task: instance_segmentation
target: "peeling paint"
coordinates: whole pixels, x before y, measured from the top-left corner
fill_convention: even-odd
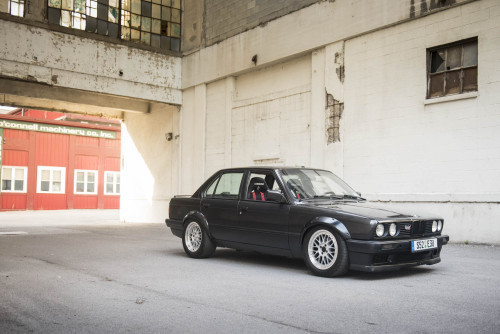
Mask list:
[[[342,115],[344,107],[344,103],[342,103],[338,100],[334,99],[333,95],[326,92],[326,114],[327,136],[327,144],[329,144],[340,141],[340,119]]]

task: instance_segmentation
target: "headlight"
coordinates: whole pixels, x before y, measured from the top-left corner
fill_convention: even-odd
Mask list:
[[[438,225],[437,221],[433,221],[432,226],[432,231],[433,233],[437,231],[438,227]]]
[[[442,229],[443,227],[443,221],[438,221],[437,231],[438,229],[439,233]]]
[[[376,227],[376,234],[378,237],[382,237],[384,235],[385,229],[383,224],[378,224]]]
[[[396,224],[395,223],[391,223],[389,228],[389,232],[390,236],[395,236],[397,231],[396,226]]]

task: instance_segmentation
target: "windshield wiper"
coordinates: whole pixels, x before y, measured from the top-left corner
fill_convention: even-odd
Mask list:
[[[348,194],[344,195],[343,194],[343,198],[351,199],[362,200],[366,200],[366,199],[360,196],[350,195],[346,195]]]
[[[366,199],[359,196],[344,194],[345,195],[339,194],[330,193],[326,193],[322,195],[314,195],[314,198],[325,199],[351,199],[360,200],[364,200]]]

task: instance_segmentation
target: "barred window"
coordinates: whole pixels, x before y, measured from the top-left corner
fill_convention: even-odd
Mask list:
[[[0,12],[7,13],[14,16],[24,17],[24,7],[25,1],[23,0],[0,0]]]
[[[152,47],[176,51],[180,51],[181,23],[181,0],[48,0],[48,19],[50,23],[81,30],[152,46]]]
[[[478,45],[477,38],[474,38],[447,45],[429,49],[427,53],[428,75],[428,81],[427,98],[432,98],[465,93],[478,90],[477,80],[478,74]]]

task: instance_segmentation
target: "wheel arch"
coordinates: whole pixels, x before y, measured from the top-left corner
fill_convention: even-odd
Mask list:
[[[185,227],[187,222],[194,220],[198,221],[206,231],[210,238],[212,238],[212,236],[210,232],[208,222],[205,216],[199,211],[189,211],[184,217],[182,226],[184,230]]]
[[[340,234],[344,240],[352,239],[349,232],[343,223],[336,219],[331,217],[316,217],[305,224],[301,234],[301,246],[303,245],[306,234],[312,229],[319,226],[323,226],[331,229],[335,231]]]

